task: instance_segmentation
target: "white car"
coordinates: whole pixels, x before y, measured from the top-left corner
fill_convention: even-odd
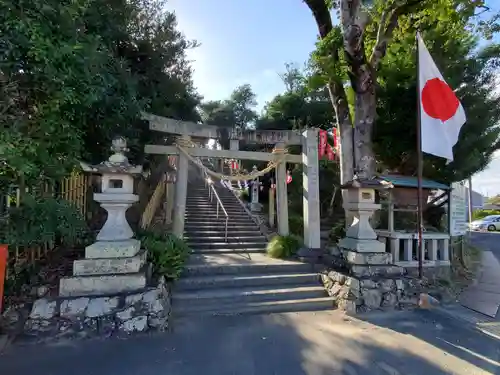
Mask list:
[[[469,226],[471,231],[496,231],[500,230],[500,215],[490,215],[480,219],[471,222]]]

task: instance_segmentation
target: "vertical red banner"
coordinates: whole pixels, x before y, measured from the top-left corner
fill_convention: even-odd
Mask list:
[[[327,145],[327,132],[324,130],[320,130],[319,133],[319,148],[318,152],[319,154],[319,158],[322,158],[325,154],[326,149]]]
[[[328,160],[332,161],[333,160],[335,159],[335,155],[333,150],[329,143],[328,145],[327,143],[326,151]]]
[[[3,308],[4,292],[4,287],[6,276],[7,265],[8,251],[8,246],[6,245],[0,245],[0,312],[1,314]]]

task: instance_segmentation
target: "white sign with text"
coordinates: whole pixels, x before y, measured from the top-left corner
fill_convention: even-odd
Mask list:
[[[449,212],[450,218],[450,236],[460,236],[466,234],[468,226],[467,219],[467,207],[466,203],[467,195],[467,190],[465,186],[460,183],[452,183],[452,190],[450,196],[450,208]]]

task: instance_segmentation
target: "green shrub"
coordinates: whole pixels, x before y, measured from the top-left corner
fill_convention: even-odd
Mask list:
[[[172,234],[167,233],[161,234],[145,231],[140,234],[139,236],[145,248],[148,252],[148,261],[152,263],[153,267],[153,274],[158,277],[163,276],[169,280],[175,280],[179,278],[190,253],[190,249],[185,242]]]
[[[481,209],[473,212],[472,216],[474,221],[485,217],[491,215],[500,215],[500,210],[485,209]]]
[[[296,254],[302,244],[302,239],[295,235],[281,236],[277,235],[271,239],[267,246],[267,253],[269,257],[282,259],[284,258],[288,258]]]
[[[62,199],[50,197],[34,197],[30,195],[25,195],[22,200],[22,204],[18,207],[12,207],[8,209],[8,213],[1,224],[2,230],[0,234],[0,242],[8,244],[12,246],[27,247],[39,246],[51,241],[57,240],[60,244],[69,246],[78,245],[86,245],[92,241],[92,237],[89,231],[83,216],[77,209],[68,202]]]
[[[340,239],[345,237],[345,233],[346,233],[345,229],[346,223],[345,224],[345,219],[340,219],[342,220],[339,220],[335,223],[330,231],[329,238],[332,242],[336,244]]]
[[[248,190],[240,190],[239,192],[239,196],[242,201],[249,202],[250,200],[250,196]]]
[[[294,234],[294,235],[302,237],[304,233],[304,226],[303,217],[299,215],[294,214],[290,214],[292,215],[289,215],[289,225],[290,233]]]

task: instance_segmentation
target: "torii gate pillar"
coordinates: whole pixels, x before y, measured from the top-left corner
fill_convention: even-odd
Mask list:
[[[177,177],[175,187],[175,202],[173,222],[172,231],[175,236],[182,239],[184,234],[185,211],[186,207],[187,186],[188,180],[189,160],[183,153],[179,153],[177,164]],[[179,138],[186,143],[190,140],[189,136],[184,135]]]
[[[318,141],[318,136],[319,132],[317,128],[308,128],[302,135],[303,190],[303,209],[304,231],[304,248],[300,249],[298,253],[299,257],[314,262],[321,256],[320,227],[319,181]]]

